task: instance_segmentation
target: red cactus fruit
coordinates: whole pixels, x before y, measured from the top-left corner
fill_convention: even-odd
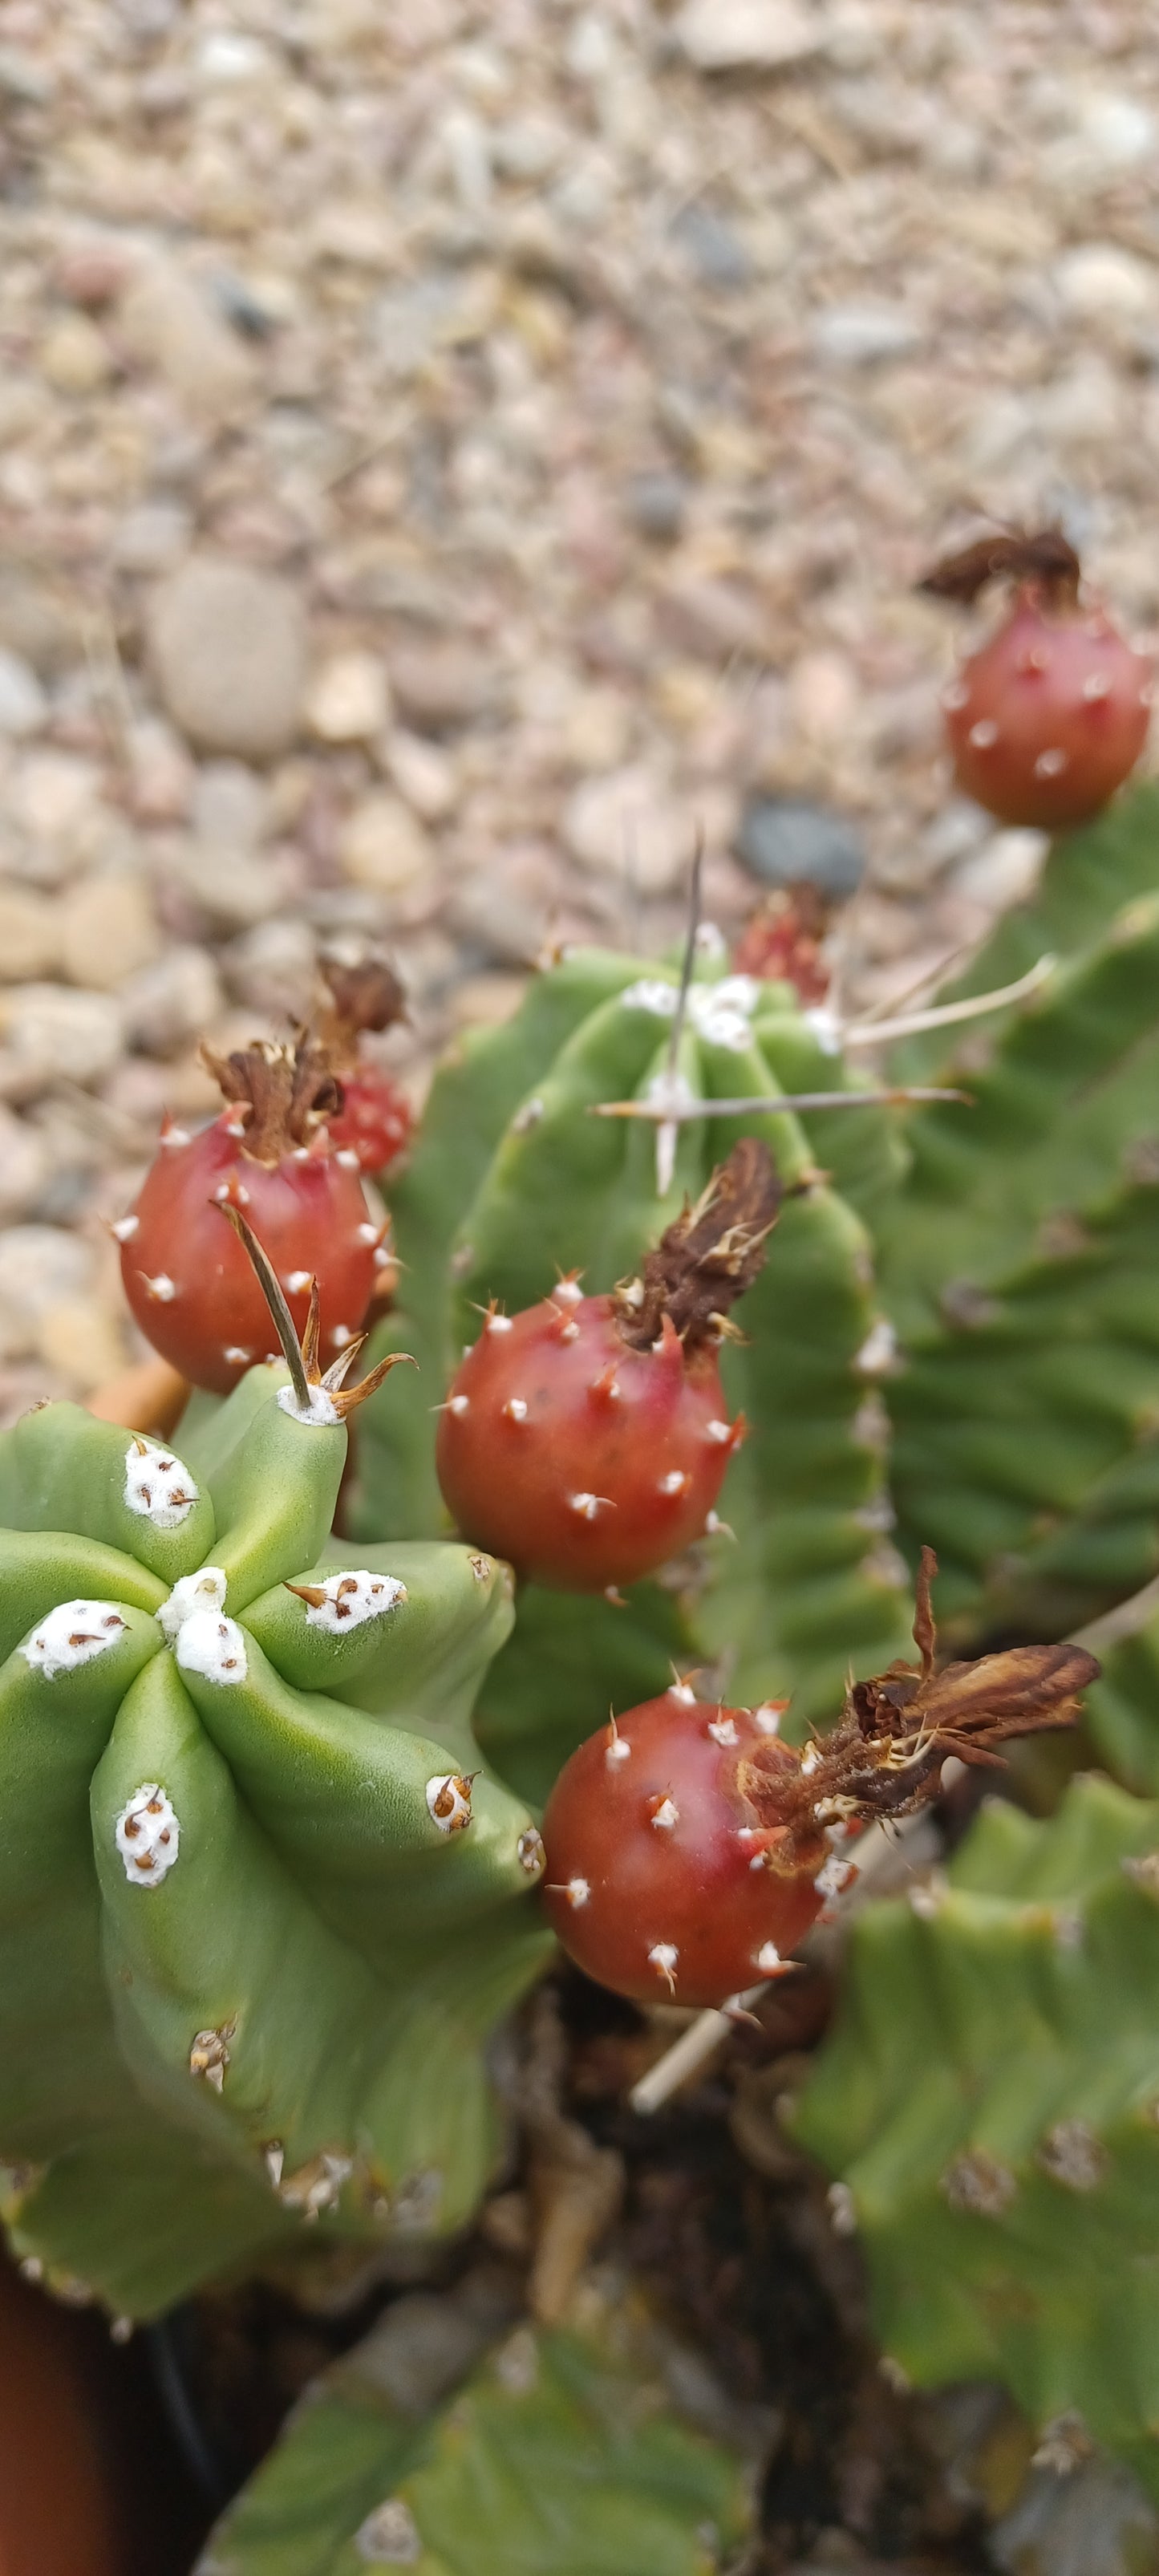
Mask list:
[[[220,1218],[221,1206],[243,1208],[270,1255],[299,1330],[306,1324],[312,1276],[319,1284],[322,1353],[330,1359],[358,1335],[384,1255],[379,1230],[369,1214],[353,1150],[335,1150],[325,1122],[338,1093],[323,1053],[309,1041],[290,1048],[262,1042],[223,1061],[206,1056],[230,1105],[210,1126],[192,1137],[167,1121],[156,1157],[131,1212],[116,1225],[126,1295],[135,1319],[156,1349],[197,1386],[227,1392],[250,1364],[272,1353],[269,1311],[244,1249]]]
[[[585,1299],[575,1278],[564,1279],[553,1296],[511,1318],[489,1309],[483,1331],[456,1374],[439,1422],[435,1460],[442,1491],[464,1536],[538,1582],[568,1590],[610,1589],[638,1579],[704,1534],[744,1421],[729,1421],[716,1355],[728,1307],[757,1274],[780,1197],[766,1147],[744,1139],[712,1181],[700,1204],[677,1220],[645,1262],[643,1275],[607,1295]]]
[[[958,786],[1002,822],[1053,829],[1081,823],[1099,812],[1138,761],[1147,737],[1153,693],[1153,661],[1130,647],[1100,608],[1080,603],[1078,558],[1055,530],[1034,538],[1003,538],[971,548],[935,569],[923,586],[939,595],[970,601],[996,572],[1012,576],[1018,585],[1009,615],[977,652],[967,658],[943,695],[945,726]]]
[[[714,2007],[787,1972],[789,1950],[857,1875],[844,1847],[871,1817],[904,1815],[937,1795],[946,1756],[992,1765],[1002,1739],[1074,1722],[1080,1692],[1099,1670],[1093,1658],[1073,1645],[1023,1647],[937,1673],[929,1585],[937,1561],[923,1550],[914,1632],[921,1659],[854,1686],[832,1733],[800,1750],[779,1741],[776,1704],[749,1711],[698,1699],[687,1682],[615,1719],[577,1748],[555,1783],[542,1824],[547,1868],[541,1896],[558,1939],[574,1962],[599,1982],[634,1999]]]
[[[354,1150],[363,1173],[378,1174],[390,1165],[408,1142],[413,1122],[410,1103],[388,1074],[359,1053],[362,1033],[381,1033],[405,1016],[404,990],[391,968],[381,961],[371,960],[349,969],[329,961],[322,967],[331,999],[317,1022],[317,1035],[341,1084],[341,1105],[327,1120],[334,1147]]]
[[[732,958],[735,970],[765,980],[780,980],[791,984],[806,1007],[822,1001],[829,990],[830,972],[821,952],[827,925],[827,905],[817,888],[806,882],[776,892],[749,918]]]
[[[689,1685],[680,1683],[662,1697],[641,1704],[582,1744],[559,1775],[543,1821],[548,1874],[542,1898],[562,1946],[589,1976],[616,1991],[647,2003],[670,1996],[683,2004],[713,2005],[784,1971],[788,1954],[852,1870],[822,1842],[813,1868],[778,1870],[775,1856],[786,1830],[761,1822],[781,1780],[798,1780],[802,1757],[776,1739],[777,1711],[745,1711],[698,1699]],[[754,1771],[760,1786],[755,1800],[745,1784]]]

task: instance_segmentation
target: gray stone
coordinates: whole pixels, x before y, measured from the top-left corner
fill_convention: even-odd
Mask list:
[[[810,338],[816,356],[833,364],[856,367],[873,365],[911,352],[920,344],[923,334],[918,321],[900,306],[866,300],[828,306],[814,315],[810,328]]]
[[[735,852],[750,873],[764,883],[780,887],[807,881],[838,900],[853,894],[864,872],[865,855],[859,834],[847,818],[804,801],[781,797],[759,796],[749,800],[734,841]]]
[[[743,244],[730,226],[701,201],[693,200],[678,213],[672,225],[673,236],[705,283],[727,290],[744,287],[752,280],[752,263]]]
[[[192,819],[195,836],[206,845],[246,851],[254,850],[264,835],[270,818],[270,794],[265,781],[241,761],[223,760],[203,763],[197,773],[194,787]]]
[[[126,982],[120,993],[127,1041],[147,1054],[163,1058],[179,1053],[218,1017],[223,1007],[222,989],[214,962],[206,949],[188,944],[171,946],[162,957]]]
[[[687,0],[675,21],[674,36],[687,59],[701,72],[779,70],[804,60],[822,50],[828,30],[819,12],[798,5],[798,0]]]
[[[629,515],[639,533],[657,542],[675,540],[681,534],[688,497],[688,487],[682,477],[671,471],[655,469],[641,471],[631,477],[626,490],[626,502]]]
[[[34,733],[44,724],[48,711],[48,702],[40,682],[29,663],[12,652],[0,648],[0,736],[19,737]]]
[[[0,1224],[8,1224],[26,1215],[38,1202],[49,1176],[49,1163],[44,1144],[36,1131],[0,1104]]]
[[[56,1083],[91,1084],[112,1070],[122,1049],[123,1022],[119,1004],[108,994],[80,991],[48,983],[31,983],[12,989],[0,997],[0,1097],[16,1100],[31,1098]]]
[[[289,582],[274,574],[206,555],[193,557],[160,586],[152,605],[149,634],[152,662],[165,707],[182,732],[199,748],[263,763],[286,751],[294,737],[305,683],[308,654],[307,620],[299,594]]]
[[[33,1224],[10,1227],[0,1235],[0,1308],[32,1324],[65,1299],[82,1295],[92,1282],[94,1265],[92,1250],[78,1235],[47,1225]]]

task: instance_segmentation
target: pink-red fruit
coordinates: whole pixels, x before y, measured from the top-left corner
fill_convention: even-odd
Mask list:
[[[597,1590],[633,1583],[704,1534],[744,1425],[728,1417],[716,1356],[727,1309],[757,1273],[780,1194],[765,1147],[744,1139],[712,1181],[697,1208],[685,1211],[646,1260],[642,1275],[608,1295],[585,1299],[575,1279],[563,1280],[553,1296],[511,1318],[493,1309],[454,1378],[438,1424],[436,1465],[442,1492],[465,1538],[512,1563],[522,1576],[562,1590]]]
[[[1153,662],[1129,646],[1101,609],[1079,604],[1077,558],[1052,531],[1053,552],[1071,557],[1048,571],[1036,566],[1035,553],[1046,539],[1002,540],[951,559],[923,585],[946,597],[971,598],[996,569],[1020,579],[1011,613],[979,650],[964,661],[943,697],[945,727],[957,784],[969,796],[1005,823],[1051,830],[1084,822],[1099,812],[1139,760],[1148,732],[1153,688]]]
[[[789,1836],[774,1820],[780,1785],[799,1781],[802,1756],[776,1739],[777,1711],[742,1711],[699,1699],[680,1683],[663,1696],[638,1706],[585,1742],[569,1759],[552,1792],[542,1826],[547,1858],[543,1903],[568,1955],[596,1981],[638,2001],[710,2006],[781,1973],[790,1952],[850,1870],[821,1840],[804,1865],[777,1866]]]
[[[321,1355],[331,1361],[358,1335],[373,1292],[381,1253],[378,1230],[369,1213],[353,1151],[334,1149],[325,1121],[338,1089],[317,1049],[260,1044],[212,1066],[231,1103],[211,1126],[192,1136],[166,1123],[157,1155],[130,1214],[117,1225],[125,1292],[134,1317],[154,1347],[196,1386],[227,1392],[251,1364],[278,1353],[265,1299],[245,1251],[219,1212],[230,1205],[242,1210],[270,1257],[299,1330],[306,1328],[312,1277],[319,1284]]]
[[[664,1997],[697,2007],[717,2005],[784,1972],[788,1954],[816,1918],[857,1876],[846,1846],[870,1818],[905,1815],[937,1795],[945,1757],[1002,1768],[996,1747],[1006,1739],[1074,1723],[1082,1691],[1100,1669],[1092,1657],[1074,1644],[1027,1646],[938,1670],[930,1588],[937,1558],[923,1548],[914,1629],[918,1662],[896,1661],[882,1674],[850,1686],[841,1715],[828,1735],[798,1750],[779,1741],[777,1703],[749,1711],[699,1699],[685,1682],[607,1724],[576,1750],[555,1783],[542,1824],[547,1861],[542,1898],[561,1945],[587,1975],[639,2002]]]
[[[639,1351],[620,1336],[613,1297],[584,1298],[566,1281],[554,1297],[511,1318],[494,1311],[458,1372],[439,1420],[435,1461],[442,1492],[464,1536],[534,1580],[557,1588],[587,1590],[632,1583],[701,1536],[743,1425],[729,1421],[715,1351],[705,1346],[687,1354],[669,1317],[662,1317],[656,1342]]]

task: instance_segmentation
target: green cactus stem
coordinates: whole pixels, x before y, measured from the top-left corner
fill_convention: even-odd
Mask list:
[[[912,1900],[870,1906],[853,1926],[837,2024],[795,2108],[793,2132],[837,2177],[831,2197],[835,2225],[861,2234],[884,2350],[915,2384],[1000,2378],[1041,2430],[1076,2417],[1159,2497],[1159,2323],[1152,2287],[1159,2258],[1159,1805],[1135,1800],[1105,1780],[1088,1776],[1072,1785],[1056,1818],[1043,1825],[996,1801],[986,1809],[944,1877],[915,1888]]]
[[[348,1444],[344,1416],[386,1370],[347,1390],[340,1366],[319,1374],[313,1323],[302,1350],[287,1336],[287,1366],[256,1368],[223,1404],[189,1457],[57,1403],[35,1411],[0,1440],[0,1729],[0,2144],[9,2235],[24,2263],[72,2293],[93,2292],[120,2314],[141,2316],[314,2222],[347,2236],[440,2232],[473,2209],[496,2155],[500,2132],[482,2055],[493,2023],[533,1978],[549,1946],[525,1901],[542,1867],[531,1815],[485,1772],[469,1729],[481,1671],[512,1625],[507,1569],[456,1545],[334,1549],[329,1531]]]
[[[549,2333],[517,2320],[507,2282],[479,2272],[450,2297],[401,2300],[364,2342],[315,2385],[252,2482],[214,2531],[195,2576],[356,2576],[369,2563],[409,2567],[426,2576],[621,2576],[707,2576],[729,2563],[751,2529],[750,2476],[743,2452],[703,2430],[691,2411],[705,2372],[667,2342],[629,2300],[586,2290],[582,2323]]]

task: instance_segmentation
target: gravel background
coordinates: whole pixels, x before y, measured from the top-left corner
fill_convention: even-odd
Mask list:
[[[959,630],[909,587],[928,555],[976,512],[1062,514],[1133,634],[1159,626],[1159,51],[1146,5],[926,0],[601,0],[423,0],[420,9],[371,0],[5,0],[0,27],[0,1405],[7,1416],[41,1393],[82,1392],[133,1354],[105,1223],[126,1206],[165,1108],[197,1119],[214,1106],[194,1042],[237,1043],[307,1002],[317,947],[386,933],[411,987],[415,1025],[383,1043],[418,1097],[434,1048],[460,1025],[502,1017],[546,934],[652,943],[672,936],[695,828],[708,837],[710,910],[731,929],[757,892],[733,846],[759,798],[797,797],[832,812],[871,860],[846,936],[858,991],[888,993],[972,938],[1033,872],[1041,846],[949,801],[937,756],[937,693]]]

